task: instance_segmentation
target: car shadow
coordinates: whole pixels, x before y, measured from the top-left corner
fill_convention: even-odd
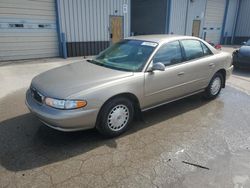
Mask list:
[[[139,121],[137,120],[133,122],[129,130],[118,138],[108,139],[103,138],[97,131],[93,130],[66,133],[54,130],[43,125],[33,114],[29,113],[23,114],[0,122],[0,165],[11,171],[19,171],[37,168],[83,154],[102,146],[106,146],[110,148],[117,148],[116,139],[127,136],[141,130],[167,120],[171,118],[182,114],[205,105],[208,101],[202,99],[200,95],[195,95],[154,109],[143,113],[143,121]],[[5,98],[1,102],[2,104],[6,104],[10,101],[15,100],[16,108],[20,107],[22,109],[24,105],[23,98],[24,100],[24,92],[23,90]],[[8,106],[1,105],[5,108]],[[21,96],[16,99],[20,94]]]

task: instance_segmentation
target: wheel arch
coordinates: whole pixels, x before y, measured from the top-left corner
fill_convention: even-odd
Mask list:
[[[226,70],[225,69],[221,69],[219,70],[215,73],[219,73],[223,76],[223,80],[222,87],[225,88],[226,82]]]
[[[120,93],[113,96],[106,100],[101,107],[98,113],[96,123],[96,127],[100,121],[101,113],[101,112],[104,107],[109,101],[114,100],[114,99],[119,97],[123,97],[130,100],[132,103],[134,107],[135,112],[135,116],[136,115],[141,113],[140,103],[138,98],[135,94],[127,92],[123,92],[125,93]]]

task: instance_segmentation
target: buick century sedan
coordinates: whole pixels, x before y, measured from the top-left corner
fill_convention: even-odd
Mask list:
[[[207,99],[213,99],[218,96],[233,68],[232,63],[232,57],[230,54],[218,51],[206,42],[196,37],[167,35],[145,35],[126,38],[126,39],[113,45],[92,59],[71,64],[50,70],[37,76],[32,80],[31,85],[26,94],[26,103],[31,112],[35,114],[46,125],[52,128],[63,131],[74,131],[95,128],[104,135],[110,137],[118,136],[126,130],[135,116],[139,113],[150,109],[182,98],[202,92]]]

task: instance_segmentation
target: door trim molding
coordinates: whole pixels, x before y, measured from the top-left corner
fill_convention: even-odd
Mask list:
[[[202,92],[206,90],[204,89],[199,90],[197,91],[184,96],[176,98],[175,99],[164,102],[150,107],[142,109],[140,110],[143,112],[150,110],[154,108],[159,107],[172,102],[177,101],[184,98],[197,94]]]

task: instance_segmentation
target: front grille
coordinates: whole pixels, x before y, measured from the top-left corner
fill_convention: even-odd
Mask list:
[[[37,102],[42,103],[43,102],[44,96],[38,92],[35,88],[31,88],[31,94],[34,100],[35,99]]]

